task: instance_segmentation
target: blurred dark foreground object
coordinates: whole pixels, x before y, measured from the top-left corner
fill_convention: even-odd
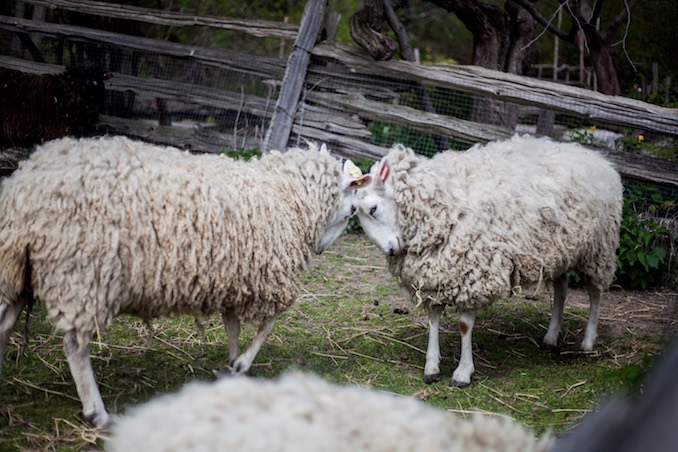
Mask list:
[[[569,435],[563,438],[553,452],[673,452],[678,450],[678,338],[674,340],[666,349],[663,356],[646,380],[645,391],[636,399],[625,397],[614,400],[604,405],[597,411],[584,418],[581,424]]]

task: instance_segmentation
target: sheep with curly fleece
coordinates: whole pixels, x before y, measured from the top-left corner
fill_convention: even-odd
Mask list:
[[[240,450],[252,452],[285,451],[440,451],[533,452],[549,450],[555,442],[549,434],[541,438],[512,419],[477,414],[468,420],[428,406],[418,399],[402,397],[357,387],[332,385],[314,375],[290,373],[275,381],[241,378],[223,379],[213,383],[191,383],[176,394],[166,395],[133,409],[116,423],[106,449],[110,452],[137,450],[152,451],[189,451]]]
[[[567,271],[579,271],[586,280],[590,301],[589,317],[582,345],[584,351],[591,351],[595,341],[601,293],[610,286],[614,276],[622,206],[622,185],[619,175],[610,163],[597,153],[574,143],[558,143],[546,138],[515,136],[508,140],[475,146],[466,152],[450,151],[438,154],[431,159],[415,155],[413,151],[397,145],[371,170],[369,186],[359,193],[359,220],[367,235],[387,255],[389,269],[412,299],[428,308],[430,317],[429,339],[425,369],[425,383],[440,379],[439,321],[445,306],[453,306],[460,312],[461,352],[459,364],[453,374],[452,384],[462,387],[469,384],[474,370],[471,336],[477,310],[522,288],[553,282],[554,292],[552,318],[542,344],[548,348],[557,348],[567,290]]]
[[[313,252],[320,253],[339,236],[356,209],[350,160],[343,167],[325,148],[268,153],[257,161],[243,162],[216,155],[194,155],[171,148],[163,148],[121,137],[89,139],[62,138],[39,147],[0,188],[0,363],[18,316],[35,298],[44,304],[55,327],[64,332],[64,349],[86,418],[100,428],[110,423],[88,357],[90,341],[119,314],[132,314],[145,319],[180,314],[203,316],[220,313],[228,336],[230,364],[229,374],[245,374],[274,325],[275,316],[289,308],[300,290],[300,280]],[[239,354],[238,339],[241,320],[261,325],[246,352]]]

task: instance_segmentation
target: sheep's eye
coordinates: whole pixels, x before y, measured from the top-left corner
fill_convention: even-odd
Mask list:
[[[375,216],[374,215],[377,210],[377,206],[376,205],[374,206],[370,209],[369,213],[371,216]]]

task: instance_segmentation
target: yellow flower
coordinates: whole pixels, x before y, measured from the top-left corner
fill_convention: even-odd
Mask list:
[[[593,125],[589,128],[589,130],[591,133],[595,133],[596,131],[596,127],[597,126]]]

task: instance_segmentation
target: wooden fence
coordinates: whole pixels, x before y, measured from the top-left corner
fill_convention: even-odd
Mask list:
[[[198,151],[217,152],[226,148],[279,148],[306,139],[326,142],[341,156],[378,158],[388,150],[376,144],[369,124],[376,122],[401,126],[413,131],[447,137],[465,144],[505,138],[516,132],[512,129],[480,123],[445,114],[429,113],[407,105],[402,96],[416,86],[438,88],[510,103],[539,112],[545,111],[583,120],[601,127],[636,129],[670,137],[678,137],[678,111],[622,97],[614,97],[575,87],[471,66],[447,65],[424,65],[396,60],[375,62],[361,49],[329,42],[315,43],[326,15],[324,0],[309,0],[300,26],[274,22],[208,17],[83,0],[24,0],[28,4],[110,18],[125,19],[158,26],[203,27],[295,42],[287,59],[241,53],[224,49],[196,46],[63,24],[12,17],[0,16],[0,31],[24,37],[37,34],[65,41],[90,44],[109,49],[115,48],[135,58],[141,54],[175,59],[184,63],[241,74],[244,79],[255,81],[261,87],[254,93],[201,84],[200,78],[174,77],[149,77],[138,73],[116,72],[106,85],[109,92],[134,96],[135,105],[162,105],[169,110],[169,117],[178,116],[177,112],[193,108],[235,118],[227,128],[204,122],[186,124],[177,120],[160,125],[157,118],[108,114],[101,120],[113,132]],[[609,154],[625,176],[678,188],[678,164],[610,150]],[[0,55],[0,66],[38,73],[62,71],[63,66]]]

